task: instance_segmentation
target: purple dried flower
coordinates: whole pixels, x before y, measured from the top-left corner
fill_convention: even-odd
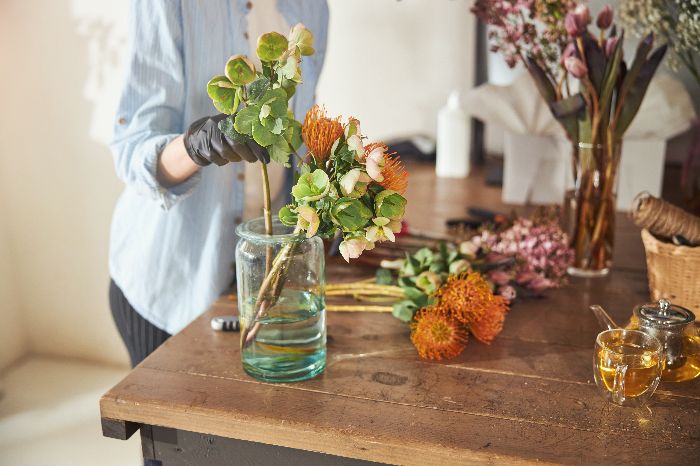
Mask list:
[[[599,13],[597,17],[596,24],[601,30],[605,30],[611,26],[613,21],[613,17],[614,15],[612,7],[609,5],[605,5]]]
[[[574,13],[568,13],[565,18],[564,23],[565,28],[570,37],[576,37],[582,35],[586,28],[580,28],[578,22]]]
[[[586,4],[581,3],[576,6],[573,13],[574,13],[576,20],[579,25],[579,27],[585,29],[592,21],[590,10]]]
[[[546,288],[554,286],[562,279],[573,259],[573,252],[568,246],[568,238],[555,221],[540,221],[536,223],[528,219],[521,218],[516,220],[510,228],[497,234],[490,232],[484,232],[478,237],[487,252],[486,258],[488,263],[498,262],[510,257],[516,257],[516,262],[510,269],[493,271],[489,273],[489,279],[497,284],[504,285],[513,280],[521,286],[539,292]]]
[[[569,57],[573,56],[577,56],[577,50],[575,45],[573,42],[569,42],[562,53],[560,60],[562,67],[564,64],[565,60]]]
[[[613,54],[619,40],[619,36],[614,36],[607,39],[606,38],[605,45],[604,44],[606,58],[610,58]]]

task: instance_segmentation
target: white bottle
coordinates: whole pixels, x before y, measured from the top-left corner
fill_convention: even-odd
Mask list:
[[[461,107],[460,96],[458,90],[453,90],[450,95],[446,106],[441,109],[438,114],[437,133],[437,149],[436,173],[438,177],[451,178],[465,178],[470,172],[469,149],[469,120],[466,113]]]

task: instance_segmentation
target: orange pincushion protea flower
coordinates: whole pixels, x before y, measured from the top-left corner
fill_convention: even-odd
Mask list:
[[[438,309],[443,313],[456,319],[463,324],[470,325],[480,320],[494,305],[496,298],[492,291],[490,286],[483,276],[477,272],[467,272],[450,276],[447,280],[435,293]]]
[[[485,344],[490,344],[493,340],[502,330],[508,308],[506,300],[500,296],[494,296],[494,301],[483,317],[470,325],[470,331],[476,339]]]
[[[323,164],[328,158],[334,142],[342,135],[344,130],[339,117],[331,119],[327,115],[325,109],[315,105],[306,114],[302,127],[302,139],[315,160],[317,165]]]
[[[466,346],[467,334],[463,326],[454,319],[439,312],[428,306],[417,313],[416,320],[411,326],[411,340],[416,348],[420,357],[426,359],[435,359],[452,358],[460,354]]]
[[[388,147],[382,142],[376,142],[368,144],[364,148],[364,152],[365,158],[377,148],[382,148],[383,162],[381,169],[381,180],[377,183],[386,189],[392,190],[400,194],[404,194],[408,185],[408,174],[405,169],[403,162],[400,161],[400,157],[396,155],[396,152],[388,153]]]
[[[405,170],[403,162],[400,161],[400,157],[395,155],[395,153],[390,154],[386,153],[384,154],[385,164],[382,170],[382,175],[384,176],[384,180],[379,184],[386,189],[392,190],[397,192],[400,194],[404,194],[408,185],[408,174]]]

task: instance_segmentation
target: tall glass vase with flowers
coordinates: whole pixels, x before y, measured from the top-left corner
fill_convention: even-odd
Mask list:
[[[241,321],[241,356],[244,370],[253,377],[267,381],[286,382],[308,379],[324,371],[326,353],[324,257],[322,239],[343,235],[340,250],[345,259],[356,258],[365,250],[372,249],[377,241],[394,240],[394,233],[399,231],[406,203],[402,194],[406,187],[407,174],[398,158],[381,143],[365,144],[358,120],[352,118],[343,124],[340,118],[331,118],[318,106],[310,110],[303,123],[298,122],[289,108],[289,101],[301,81],[301,57],[314,54],[312,33],[301,24],[296,24],[287,37],[275,32],[264,34],[259,38],[256,52],[263,67],[259,72],[245,55],[231,57],[225,67],[225,73],[210,80],[207,89],[215,107],[228,116],[218,124],[222,132],[236,143],[267,151],[272,161],[290,167],[289,159],[292,154],[296,157],[297,180],[291,192],[293,202],[280,210],[277,217],[272,217],[267,164],[261,164],[264,202],[263,217],[243,224],[236,230],[240,238],[236,252],[238,304]],[[309,152],[304,158],[297,153],[304,142]]]
[[[624,32],[615,26],[613,8],[604,6],[596,17],[597,35],[590,30],[593,21],[588,6],[582,2],[559,0],[505,0],[499,1],[477,0],[472,11],[491,27],[489,34],[495,51],[501,52],[509,65],[514,66],[519,62],[523,63],[555,118],[559,121],[572,144],[572,169],[575,186],[565,200],[564,208],[575,258],[569,273],[581,276],[602,276],[607,274],[611,265],[614,236],[615,191],[623,137],[640,107],[648,86],[666,51],[666,45],[653,50],[653,33],[646,36],[639,44],[633,61],[628,65],[623,56]]]

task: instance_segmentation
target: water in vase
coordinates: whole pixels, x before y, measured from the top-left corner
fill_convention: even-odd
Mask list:
[[[291,289],[285,289],[272,307],[256,319],[254,315],[255,311],[254,299],[249,300],[241,311],[241,333],[250,337],[241,342],[242,360],[244,369],[249,375],[262,380],[276,382],[289,382],[309,379],[322,372],[325,367],[326,357],[325,303],[323,299],[311,292]]]

